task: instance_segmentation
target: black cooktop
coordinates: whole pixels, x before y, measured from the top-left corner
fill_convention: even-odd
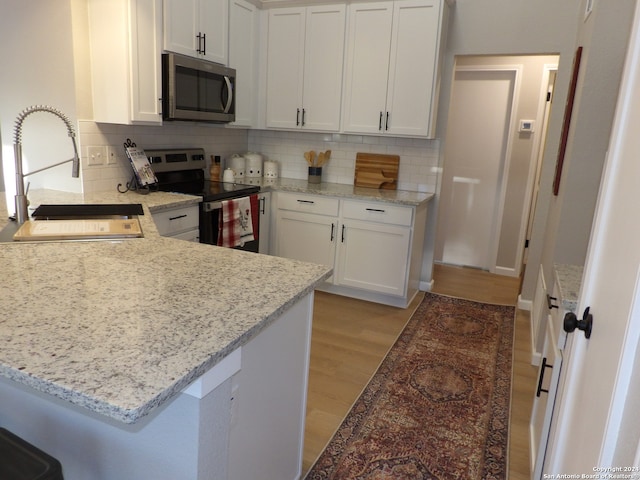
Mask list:
[[[247,185],[208,180],[203,172],[206,165],[204,150],[199,148],[182,148],[184,149],[145,150],[158,181],[158,189],[162,191],[173,192],[203,196],[203,201],[208,202],[240,197],[259,192],[260,188],[256,185]]]
[[[204,201],[215,201],[249,195],[261,191],[258,185],[248,185],[215,181],[211,181],[203,178],[199,175],[195,178],[191,175],[186,178],[175,175],[171,179],[163,178],[166,175],[157,175],[159,182],[158,186],[159,190],[170,192],[174,192],[202,196]]]

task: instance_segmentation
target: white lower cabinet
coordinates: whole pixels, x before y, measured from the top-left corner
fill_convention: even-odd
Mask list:
[[[538,373],[538,382],[533,404],[530,423],[531,445],[531,453],[533,478],[541,478],[552,419],[552,415],[557,391],[562,362],[562,353],[557,344],[552,323],[550,320],[547,324],[547,332]]]
[[[199,241],[199,205],[184,207],[159,211],[152,214],[154,222],[159,233],[162,236],[197,242]]]
[[[334,267],[334,275],[318,289],[335,293],[405,308],[417,292],[422,261],[422,250],[426,220],[426,207],[401,206],[388,203],[341,199],[314,195],[283,193],[279,192],[277,198],[277,211],[274,254],[280,256]]]
[[[530,434],[531,464],[532,478],[543,478],[543,471],[547,455],[549,440],[555,424],[553,416],[554,407],[560,383],[563,359],[563,353],[567,339],[567,334],[563,329],[564,315],[569,312],[563,307],[563,300],[556,280],[553,290],[553,296],[549,297],[549,305],[540,363],[538,373],[538,384],[533,404],[530,422]]]

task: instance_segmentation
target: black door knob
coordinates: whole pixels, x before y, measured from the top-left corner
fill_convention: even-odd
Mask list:
[[[587,307],[584,312],[582,320],[579,320],[573,312],[569,312],[565,315],[564,319],[564,323],[563,327],[565,332],[569,333],[573,332],[576,328],[580,330],[584,331],[585,336],[588,340],[591,336],[593,321],[593,316],[589,313],[590,307]]]

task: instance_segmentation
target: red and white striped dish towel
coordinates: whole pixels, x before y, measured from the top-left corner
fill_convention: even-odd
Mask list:
[[[242,246],[245,243],[257,239],[254,235],[254,223],[258,220],[257,195],[253,195],[244,198],[225,200],[221,202],[222,206],[220,213],[218,239],[217,246],[230,247]]]

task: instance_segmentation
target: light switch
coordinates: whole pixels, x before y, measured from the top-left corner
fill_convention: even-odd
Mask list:
[[[106,146],[92,146],[88,147],[87,146],[88,165],[101,165],[105,163],[107,155],[107,150]]]

